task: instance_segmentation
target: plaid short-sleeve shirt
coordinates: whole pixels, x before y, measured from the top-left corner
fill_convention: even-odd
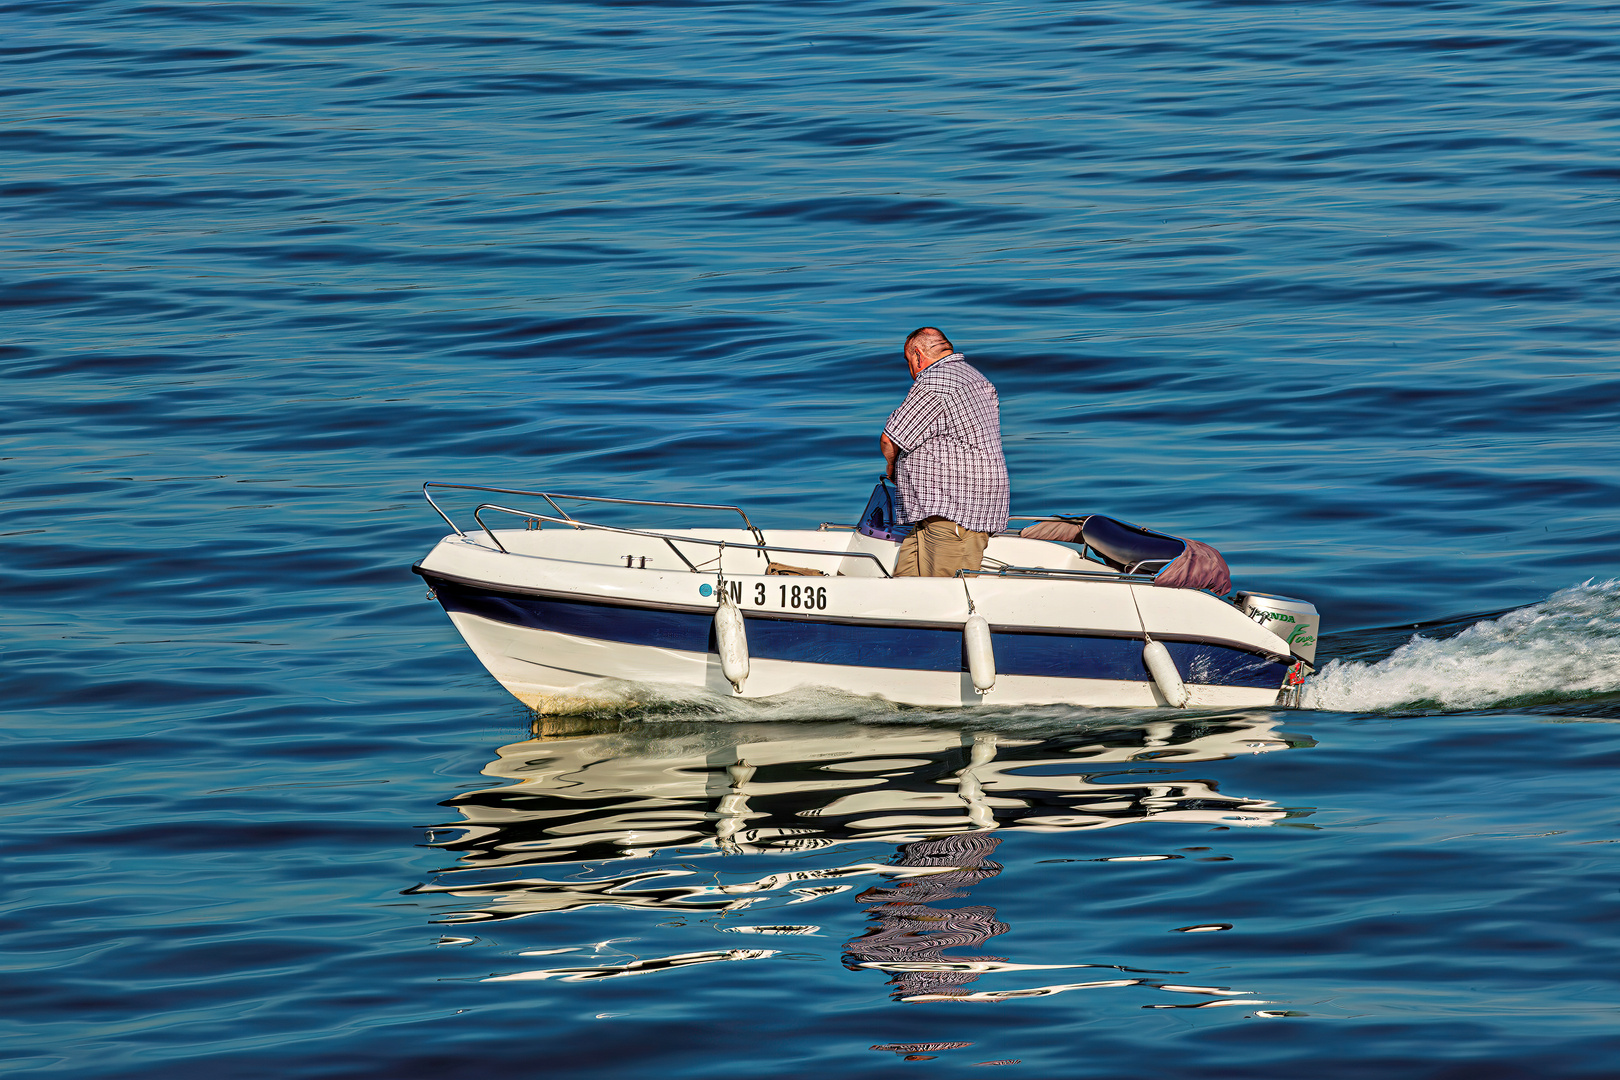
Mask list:
[[[897,464],[898,511],[906,522],[937,515],[973,531],[996,533],[1006,528],[1009,510],[1009,481],[1001,442],[998,395],[993,385],[957,352],[931,364],[919,374],[904,402],[890,416],[883,429],[902,452]]]

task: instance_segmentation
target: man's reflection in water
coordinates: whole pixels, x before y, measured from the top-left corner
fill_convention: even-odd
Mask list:
[[[933,908],[933,902],[966,896],[968,887],[1002,872],[1002,865],[989,860],[1001,840],[982,831],[918,841],[903,846],[897,867],[955,867],[947,872],[904,879],[887,886],[874,886],[858,896],[860,902],[872,904],[866,913],[873,924],[864,934],[848,943],[844,955],[845,966],[854,971],[862,964],[948,964],[1006,960],[998,956],[944,956],[945,949],[978,946],[1010,928],[995,919],[995,908],[983,906]],[[976,980],[979,974],[971,971],[907,970],[895,972],[889,981],[894,999],[903,1000],[922,994],[952,995],[954,988]]]

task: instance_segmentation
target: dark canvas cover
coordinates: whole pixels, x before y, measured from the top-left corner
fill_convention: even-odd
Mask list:
[[[1081,540],[1114,569],[1134,573],[1153,573],[1184,553],[1187,545],[1182,539],[1102,515],[1088,515],[1082,523]]]

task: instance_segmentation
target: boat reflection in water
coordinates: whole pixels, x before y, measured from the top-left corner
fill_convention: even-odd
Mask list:
[[[846,967],[889,973],[892,995],[901,1001],[994,1001],[1092,988],[1138,985],[1202,995],[1197,1005],[1256,1004],[1223,987],[1183,986],[1154,977],[1174,974],[1092,964],[1022,964],[978,951],[1007,928],[991,906],[935,906],[1002,872],[996,849],[1010,833],[1094,830],[1156,820],[1227,826],[1267,826],[1287,815],[1271,801],[1224,794],[1209,780],[1183,778],[1173,766],[1303,745],[1280,735],[1268,714],[1229,715],[1095,726],[1047,737],[858,723],[640,724],[582,734],[540,730],[534,739],[504,747],[484,773],[509,782],[449,800],[465,820],[434,831],[433,845],[458,854],[458,864],[410,891],[470,901],[439,921],[468,924],[604,906],[725,916],[750,909],[779,911],[781,923],[718,926],[762,946],[821,929],[790,917],[801,906],[860,888],[868,925],[842,949]],[[497,976],[498,981],[619,979],[700,964],[772,958],[780,949],[711,948],[619,963],[570,964]],[[971,990],[981,975],[1102,967],[1091,978],[1009,990]],[[750,859],[707,864],[706,857],[797,853],[780,870]],[[852,841],[896,846],[894,856],[868,855]],[[564,957],[581,948],[524,954]],[[839,845],[818,862],[813,852]]]

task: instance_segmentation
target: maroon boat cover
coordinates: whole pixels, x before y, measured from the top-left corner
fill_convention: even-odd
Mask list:
[[[1179,588],[1206,589],[1223,596],[1232,590],[1229,567],[1219,552],[1208,544],[1177,536],[1186,546],[1182,554],[1158,572],[1154,579],[1154,585]],[[1073,543],[1081,541],[1081,521],[1052,518],[1033,523],[1021,530],[1019,535],[1025,538]]]
[[[1052,518],[1036,522],[1023,528],[1019,533],[1021,537],[1047,541],[1078,542],[1081,535],[1081,524],[1077,521],[1069,521]]]
[[[1228,565],[1218,551],[1209,545],[1198,541],[1178,537],[1187,545],[1185,551],[1155,576],[1154,584],[1170,587],[1207,589],[1218,595],[1224,595],[1231,591],[1231,580]]]

